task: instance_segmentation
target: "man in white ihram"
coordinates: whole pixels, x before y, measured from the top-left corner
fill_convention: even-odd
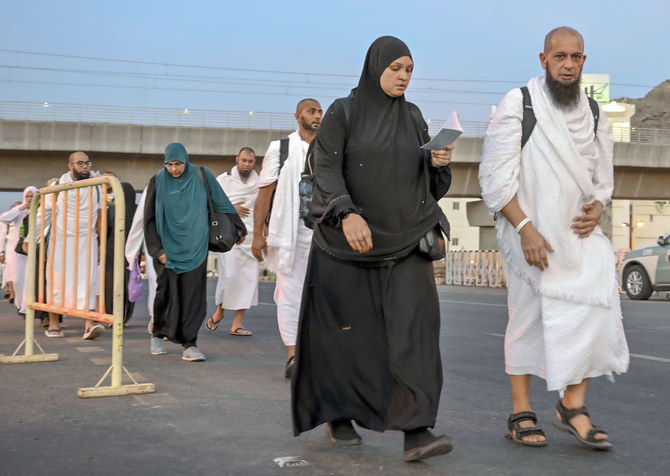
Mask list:
[[[76,191],[69,191],[65,207],[65,192],[57,193],[55,228],[49,233],[49,249],[54,250],[53,273],[53,282],[47,281],[47,287],[52,293],[54,305],[81,310],[92,310],[96,308],[99,273],[98,272],[98,247],[96,226],[102,198],[100,187],[84,188],[80,189],[78,203],[76,203]],[[56,184],[60,185],[98,176],[95,172],[91,172],[91,163],[88,156],[83,152],[74,152],[69,156],[68,165],[70,171],[61,176]],[[104,332],[104,327],[92,320],[86,318],[83,339],[90,340],[97,338]],[[59,326],[59,314],[49,313],[49,326],[45,333],[46,337],[65,337]],[[52,196],[45,196],[40,206],[45,207],[45,224],[51,223],[52,203]],[[62,218],[67,212],[66,247],[66,263],[62,261],[63,227]],[[86,251],[88,233],[91,233],[90,268],[86,270],[87,260]],[[75,221],[77,209],[79,214],[78,235],[75,239]],[[75,282],[74,254],[78,254],[76,280]],[[40,230],[41,213],[37,212],[37,230]],[[89,295],[85,295],[87,274],[89,278]],[[92,192],[93,196],[89,220],[89,196]],[[65,295],[61,294],[63,280],[65,284]],[[77,300],[73,302],[73,293],[76,289]]]
[[[272,271],[276,272],[277,278],[274,297],[277,307],[277,317],[280,334],[288,352],[288,359],[285,365],[284,378],[291,378],[294,361],[300,307],[309,251],[312,238],[312,232],[299,217],[299,193],[298,188],[309,144],[313,139],[320,124],[323,112],[319,103],[313,99],[303,99],[297,105],[295,117],[298,122],[298,130],[288,136],[288,155],[282,167],[280,159],[281,151],[280,141],[273,141],[268,148],[257,184],[259,191],[254,209],[254,231],[252,251],[258,261],[262,261],[265,252],[267,267]],[[265,230],[265,218],[272,207],[269,225]],[[273,202],[272,193],[276,190]]]
[[[611,447],[605,431],[594,426],[585,407],[585,395],[590,378],[628,371],[629,355],[624,334],[612,246],[598,225],[604,205],[610,202],[613,189],[613,140],[608,121],[595,106],[593,111],[579,84],[585,59],[583,38],[575,29],[561,26],[547,34],[540,61],[547,74],[531,79],[527,84],[536,123],[523,149],[521,143],[524,109],[521,89],[511,90],[501,102],[487,130],[479,173],[482,196],[489,209],[498,213],[496,226],[508,289],[509,320],[505,338],[505,363],[511,386],[513,405],[508,421],[508,437],[521,446],[546,446],[547,440],[529,403],[531,374],[546,379],[547,388],[560,394],[553,426],[572,435],[581,443],[591,448],[605,450]]]
[[[243,147],[239,152],[236,158],[236,165],[229,171],[218,176],[217,181],[237,211],[248,231],[247,239],[242,244],[236,245],[226,253],[219,253],[218,266],[219,275],[215,295],[216,311],[205,324],[208,329],[212,331],[216,330],[224,316],[224,309],[235,310],[229,334],[235,336],[251,336],[252,332],[244,327],[242,323],[246,310],[258,304],[258,293],[259,263],[252,253],[251,246],[253,239],[253,211],[258,191],[256,184],[258,176],[254,169],[256,158],[254,150],[248,147]]]

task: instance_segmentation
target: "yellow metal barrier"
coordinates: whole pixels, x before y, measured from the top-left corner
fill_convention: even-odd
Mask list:
[[[88,319],[113,324],[112,364],[94,387],[78,389],[78,396],[83,398],[149,393],[155,392],[154,384],[137,382],[122,364],[124,291],[125,204],[123,190],[117,178],[105,176],[42,188],[35,193],[31,206],[29,221],[30,234],[28,255],[26,327],[24,340],[11,356],[0,356],[0,364],[40,362],[59,360],[59,354],[46,354],[34,337],[34,311],[38,310]],[[74,282],[71,308],[65,306],[65,268],[68,257],[66,235],[68,223],[68,192],[74,190],[75,200],[79,205],[80,189],[89,187],[88,199],[89,225],[87,235],[85,308],[89,308],[91,256],[91,248],[94,244],[91,231],[94,189],[103,185],[100,213],[100,268],[97,310],[76,310],[77,294],[77,278],[79,227],[79,206],[75,206],[73,248]],[[115,201],[113,286],[113,315],[105,312],[104,282],[107,222],[106,203],[107,193],[105,185],[111,186]],[[56,202],[58,193],[63,193],[62,241],[61,248],[62,275],[60,291],[60,306],[53,301],[53,264],[57,246],[56,225]],[[50,246],[45,271],[44,267],[45,247],[45,207],[41,207],[40,229],[36,231],[38,206],[48,194],[52,196],[51,231],[54,235],[53,246]],[[39,260],[34,260],[38,233],[40,243]],[[122,381],[124,372],[133,383],[124,385]],[[35,296],[36,273],[39,279],[37,302]],[[111,381],[109,386],[100,386],[108,375]],[[44,275],[48,276],[47,290],[45,294]],[[42,353],[34,354],[34,344]],[[25,349],[23,355],[18,355],[21,348]]]

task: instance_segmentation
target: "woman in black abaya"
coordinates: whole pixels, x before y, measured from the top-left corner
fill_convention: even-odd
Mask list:
[[[449,166],[453,146],[430,153],[419,148],[430,139],[419,108],[405,101],[404,92],[411,78],[413,63],[408,47],[396,37],[380,37],[370,46],[358,86],[348,97],[336,100],[327,111],[314,142],[314,196],[311,209],[317,220],[303,294],[292,397],[294,431],[296,435],[325,422],[330,440],[342,446],[362,443],[351,422],[376,431],[399,430],[404,432],[405,461],[415,461],[451,451],[452,443],[448,436],[434,436],[428,429],[434,427],[442,385],[442,373],[439,340],[440,315],[432,262],[417,251],[418,241],[438,224],[448,225],[436,201],[446,193],[451,181]]]
[[[116,204],[111,204],[107,206],[107,229],[106,252],[105,275],[105,308],[107,313],[112,313],[114,297],[113,290],[114,252],[115,226]],[[125,238],[127,239],[131,224],[137,207],[136,202],[136,193],[132,185],[127,182],[121,182],[124,196],[125,210]],[[132,316],[135,303],[128,300],[128,283],[130,275],[130,270],[124,267],[124,301],[123,324],[127,323]]]

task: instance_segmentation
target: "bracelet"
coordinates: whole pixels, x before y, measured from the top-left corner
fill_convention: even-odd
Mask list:
[[[515,228],[516,232],[519,233],[523,227],[531,221],[528,217],[525,217]]]

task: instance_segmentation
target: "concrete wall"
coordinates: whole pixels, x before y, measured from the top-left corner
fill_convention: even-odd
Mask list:
[[[130,182],[140,190],[160,166],[162,153],[167,143],[179,141],[184,143],[194,163],[208,165],[216,174],[231,167],[231,160],[242,146],[248,146],[256,150],[259,161],[258,168],[269,143],[289,134],[291,130],[206,128],[202,127],[172,127],[86,123],[19,121],[0,121],[0,191],[21,190],[29,184],[42,183],[52,176],[59,176],[66,170],[67,156],[71,151],[80,150],[88,152],[94,164],[94,169],[115,171],[122,179]],[[664,145],[619,142],[615,144],[614,154],[615,172],[615,198],[630,199],[667,199],[670,180],[670,146]],[[480,193],[477,175],[483,142],[483,138],[462,137],[457,142],[452,165],[453,181],[447,197],[478,197]]]

